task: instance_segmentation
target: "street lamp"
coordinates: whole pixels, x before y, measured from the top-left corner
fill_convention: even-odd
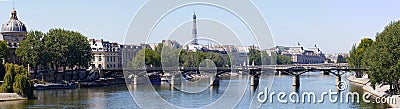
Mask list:
[[[31,57],[30,54],[32,53],[29,53],[33,50],[33,46],[31,46],[30,49],[30,51],[28,51],[28,56]],[[30,66],[29,61],[27,67],[28,65],[28,73],[30,73],[31,69],[30,71]]]

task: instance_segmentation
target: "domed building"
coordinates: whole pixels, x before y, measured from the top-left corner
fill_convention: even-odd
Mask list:
[[[17,16],[17,11],[14,9],[12,9],[10,19],[6,23],[2,25],[1,31],[0,40],[3,40],[7,42],[9,49],[10,52],[9,53],[8,57],[7,62],[13,63],[20,64],[20,59],[15,55],[15,51],[19,46],[20,41],[23,40],[24,40],[26,33],[27,35],[27,30],[25,24],[20,21]]]

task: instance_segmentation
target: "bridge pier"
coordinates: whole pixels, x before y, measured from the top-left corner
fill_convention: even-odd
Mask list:
[[[323,71],[323,75],[329,75],[331,73],[328,71]]]
[[[364,73],[360,71],[356,71],[358,72],[355,72],[355,77],[358,78],[362,78],[363,74]]]
[[[173,76],[171,76],[170,84],[172,85],[181,84],[181,78],[177,78],[174,74]]]
[[[250,85],[253,86],[257,86],[259,83],[259,77],[256,75],[251,75],[250,78]]]
[[[139,84],[138,81],[138,76],[136,75],[134,75],[132,81],[133,86],[134,85],[138,85]]]
[[[340,84],[338,83],[341,82],[341,75],[337,75],[336,81],[336,85]]]
[[[292,86],[300,86],[300,75],[297,75],[293,76],[293,81]]]
[[[219,75],[213,75],[215,76],[210,76],[210,86],[215,86],[219,85]]]

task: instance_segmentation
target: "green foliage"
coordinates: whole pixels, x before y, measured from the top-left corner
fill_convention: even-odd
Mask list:
[[[25,97],[30,98],[34,98],[33,93],[33,84],[30,79],[29,76],[29,74],[26,69],[21,66],[15,66],[13,67],[18,67],[16,71],[18,71],[18,73],[15,77],[15,82],[13,84],[13,89],[14,93],[16,93]]]
[[[373,43],[373,40],[369,38],[363,38],[359,44],[358,46],[354,45],[353,46],[350,52],[350,57],[347,59],[350,67],[357,68],[363,67],[367,67],[368,62],[370,61],[367,57],[367,56],[369,52],[367,52],[371,47]]]
[[[50,29],[48,33],[43,33],[39,31],[32,31],[28,32],[25,40],[21,41],[20,46],[16,51],[17,56],[21,57],[21,61],[25,64],[29,64],[34,67],[42,66],[43,69],[51,68],[55,69],[59,67],[69,67],[71,68],[75,66],[81,67],[79,66],[87,67],[92,58],[93,58],[91,48],[87,39],[87,38],[78,32],[61,29]]]
[[[21,41],[20,43],[20,47],[16,50],[16,54],[21,60],[24,64],[29,64],[33,66],[35,66],[43,63],[38,63],[45,57],[41,57],[41,54],[45,53],[47,51],[42,51],[43,47],[41,40],[42,39],[44,35],[42,32],[38,31],[31,31],[30,33],[29,31],[25,38],[27,39]]]
[[[4,41],[0,41],[0,59],[6,59],[9,52],[9,50],[6,42]]]
[[[191,52],[181,51],[181,53],[179,57],[180,59],[180,65],[186,67],[197,67],[201,64],[200,63],[207,59],[212,61],[216,67],[229,67],[231,63],[229,62],[231,61],[228,54],[221,54],[213,52],[199,52],[201,51]]]
[[[391,91],[399,92],[398,91],[398,83],[400,75],[400,22],[398,21],[396,22],[392,22],[387,26],[385,28],[383,32],[377,35],[375,40],[369,50],[367,48],[368,53],[365,53],[367,58],[365,64],[366,65],[368,65],[371,82],[371,85],[374,86],[377,84],[388,83],[391,87],[390,86]]]
[[[140,67],[144,66],[148,65],[146,66],[160,67],[161,65],[160,55],[154,51],[147,48],[140,50],[137,54],[133,60],[133,63],[132,61],[131,66],[136,67]]]
[[[14,65],[12,64],[5,64],[6,73],[4,79],[4,81],[1,87],[0,91],[6,93],[13,93],[13,87],[12,87],[14,82],[14,78],[16,74],[16,70],[15,72]]]
[[[282,65],[293,64],[293,62],[289,56],[281,55],[277,55],[277,63],[278,65]]]
[[[327,59],[327,62],[329,63],[333,63],[335,62],[330,59]]]
[[[140,50],[135,57],[131,63],[129,63],[129,66],[138,67],[150,66],[157,67],[177,67],[181,66],[186,67],[198,67],[203,60],[208,59],[212,60],[217,67],[223,67],[230,66],[230,61],[226,54],[221,54],[213,52],[199,52],[201,51],[193,52],[187,52],[183,50],[173,48],[165,46],[165,47],[160,44],[154,49],[156,50],[151,50],[147,48]]]
[[[348,62],[349,66],[349,67],[356,68],[354,67],[359,67],[360,65],[360,61],[362,60],[358,59],[359,57],[357,53],[357,49],[356,45],[353,45],[351,50],[350,51],[350,57],[348,58],[349,64]]]
[[[156,53],[160,55],[161,61],[162,66],[165,67],[179,67],[179,59],[180,49],[175,49],[171,47],[166,46],[164,47],[163,48],[162,44],[158,44],[160,45],[156,48]]]
[[[140,67],[150,66],[157,67],[198,67],[203,61],[208,60],[212,61],[216,67],[230,67],[232,63],[230,63],[234,60],[230,53],[226,54],[211,52],[203,52],[199,51],[193,52],[187,52],[187,51],[164,46],[162,44],[158,44],[154,51],[147,48],[143,49],[138,52],[133,60],[129,65],[130,66],[139,68]],[[253,49],[249,49],[249,61],[251,65],[254,60],[254,64],[256,65],[287,64],[293,64],[289,56],[280,55],[276,55],[269,56],[265,51],[261,51]]]
[[[281,55],[279,54],[271,54],[271,56],[267,56],[269,55],[264,51],[261,51],[261,52],[257,50],[250,50],[249,53],[249,61],[251,65],[254,60],[255,65],[273,65],[277,64],[280,65],[293,64],[293,62],[290,57],[290,56]]]
[[[249,60],[249,64],[252,64],[254,62],[255,65],[261,65],[261,61],[262,63],[261,58],[261,54],[259,50],[251,49],[249,49],[249,53],[248,56]]]
[[[0,87],[0,92],[9,93],[16,93],[25,97],[30,98],[34,98],[33,93],[33,84],[30,79],[28,71],[22,66],[21,66],[14,64],[6,64],[6,74],[4,78],[4,82]]]

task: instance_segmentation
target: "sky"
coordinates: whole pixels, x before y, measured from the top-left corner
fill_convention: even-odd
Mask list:
[[[374,38],[377,32],[383,31],[384,27],[392,21],[400,20],[400,1],[396,0],[313,0],[251,0],[259,10],[267,23],[269,28],[272,33],[275,45],[292,46],[298,43],[305,47],[311,47],[316,44],[324,53],[347,53],[353,44],[359,43],[360,39],[365,38]],[[109,41],[123,43],[129,26],[135,14],[146,0],[120,0],[116,1],[112,0],[15,0],[15,6],[19,19],[27,26],[28,30],[39,30],[45,32],[52,28],[61,28],[78,31],[90,38],[109,40]],[[212,19],[221,23],[233,31],[240,37],[246,39],[249,35],[248,30],[243,29],[243,25],[239,20],[229,13],[223,10],[217,8],[204,6],[190,6],[176,10],[165,17],[155,29],[154,33],[152,33],[150,42],[159,42],[171,35],[179,35],[191,37],[191,28],[181,34],[176,34],[175,30],[182,30],[182,27],[189,27],[194,9],[199,19]],[[13,7],[13,1],[0,0],[0,23],[3,24],[10,18],[10,12]],[[243,43],[250,46],[253,41],[246,41]],[[206,32],[199,29],[198,32]],[[157,10],[156,6],[153,10]]]

